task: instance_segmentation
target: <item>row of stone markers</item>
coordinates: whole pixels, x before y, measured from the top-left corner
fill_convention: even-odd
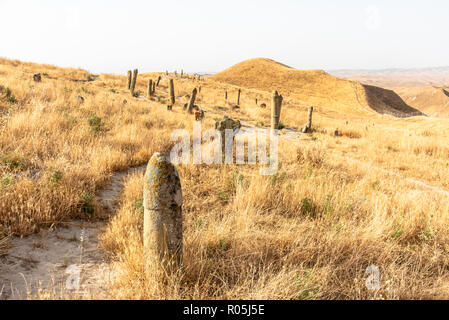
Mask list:
[[[182,226],[182,189],[179,175],[175,166],[159,153],[155,153],[149,161],[145,176],[143,192],[144,204],[144,245],[145,265],[147,272],[155,273],[159,276],[167,276],[179,270],[182,262],[183,239]],[[272,98],[271,129],[278,130],[279,122],[283,98],[276,90]],[[216,123],[216,129],[222,131],[222,140],[223,142],[225,129],[239,130],[241,126],[239,120],[235,121],[225,116],[225,119]],[[185,107],[188,112],[192,112],[198,90],[194,88],[189,102]],[[308,124],[303,128],[302,132],[311,132],[313,108],[309,108]],[[170,83],[170,93],[173,89],[173,79]],[[171,100],[174,104],[174,95]]]
[[[271,129],[279,129],[280,117],[283,99],[282,95],[279,95],[277,91],[275,91],[272,98],[271,121]],[[134,72],[128,71],[128,88],[133,96],[134,96],[138,73],[138,69],[134,69]],[[194,88],[191,95],[189,103],[183,107],[192,115],[195,105],[194,105],[197,94],[201,92],[201,87],[198,89]],[[156,87],[160,84],[161,76],[159,76],[156,82],[149,78],[147,93],[149,99],[154,96]],[[173,79],[169,79],[169,95],[171,104],[167,106],[167,110],[172,110],[175,103],[175,96],[174,83]],[[308,123],[302,130],[303,133],[310,133],[312,129],[311,123],[313,107],[309,109]],[[204,116],[204,111],[197,108],[195,115],[196,120],[201,120]],[[240,104],[241,90],[239,87],[237,95],[237,104],[232,109],[240,109]],[[225,90],[225,100],[228,100],[228,92]],[[255,98],[256,106],[259,101]],[[261,107],[265,107],[265,104],[261,104]],[[181,71],[181,78],[184,72]]]
[[[175,166],[159,153],[155,153],[149,161],[146,170],[143,190],[144,206],[144,227],[143,234],[145,262],[146,271],[155,273],[159,276],[169,275],[179,270],[182,262],[183,241],[182,224],[182,190],[179,175]],[[283,98],[276,90],[272,96],[271,128],[276,131],[279,127]],[[196,121],[203,119],[197,115],[205,113],[194,104],[199,90],[194,87],[188,103],[184,105],[184,109],[190,113],[197,109],[195,116]],[[217,129],[240,129],[240,122],[227,118],[216,125]],[[128,72],[128,88],[134,96],[134,93],[138,72],[136,68],[133,73]],[[148,85],[148,96],[152,97],[161,79],[160,76],[157,81],[149,80]],[[175,104],[174,81],[169,79],[169,92],[171,107]],[[302,132],[311,132],[312,124],[312,108],[310,108],[307,126],[303,128]],[[240,104],[241,89],[238,89],[237,105]],[[224,97],[227,99],[227,90]]]

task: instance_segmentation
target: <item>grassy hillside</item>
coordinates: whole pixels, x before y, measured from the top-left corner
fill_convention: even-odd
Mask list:
[[[432,117],[449,118],[449,87],[439,86],[426,86],[424,87],[406,87],[394,88],[394,91],[398,93],[408,104]]]
[[[281,65],[275,65],[281,72],[278,79],[263,73],[242,73],[233,84],[215,81],[220,75],[199,82],[191,78],[175,79],[177,102],[172,113],[166,110],[168,78],[164,77],[152,101],[145,98],[147,79],[160,74],[152,73],[139,77],[136,91],[142,92],[139,98],[131,97],[126,87],[126,77],[119,75],[92,75],[85,71],[4,60],[0,60],[0,84],[5,88],[0,96],[0,251],[8,239],[55,227],[60,222],[72,219],[105,220],[107,225],[102,235],[102,245],[116,274],[107,293],[111,299],[427,299],[449,298],[449,199],[443,191],[449,189],[449,155],[447,121],[422,117],[401,119],[366,111],[369,96],[376,94],[356,83],[331,77],[320,71],[298,72]],[[273,176],[260,176],[258,165],[182,165],[178,167],[183,190],[184,266],[169,284],[144,273],[142,247],[142,205],[143,173],[133,173],[126,178],[124,191],[119,200],[117,212],[108,212],[96,203],[96,196],[114,172],[146,163],[155,151],[164,152],[171,149],[170,133],[175,129],[185,128],[191,132],[194,116],[184,113],[182,107],[193,87],[202,87],[197,104],[206,111],[202,130],[212,128],[225,114],[259,127],[267,127],[270,120],[271,91],[278,88],[280,80],[285,81],[281,122],[289,128],[299,128],[305,124],[308,104],[316,101],[313,123],[314,133],[290,140],[279,139],[280,170]],[[365,285],[367,267],[374,264],[381,269],[381,288],[370,292]],[[239,85],[243,86],[240,109],[232,110]],[[35,83],[31,76],[39,71],[44,75],[41,83]],[[392,103],[389,97],[384,102],[388,106]],[[332,135],[337,127],[340,135]],[[303,86],[296,86],[299,78]]]
[[[320,70],[297,70],[269,59],[259,58],[245,61],[212,76],[212,80],[228,83],[239,86],[254,89],[269,90],[275,88],[280,91],[283,95],[295,98],[309,104],[326,107],[332,110],[361,114],[365,114],[371,109],[382,114],[389,114],[402,117],[416,115],[420,115],[420,112],[408,106],[401,98],[391,91],[376,87],[363,85],[355,81],[340,79]]]

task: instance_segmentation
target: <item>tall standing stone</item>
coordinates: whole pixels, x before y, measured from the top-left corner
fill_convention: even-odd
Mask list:
[[[179,176],[175,166],[159,153],[155,153],[149,161],[145,175],[143,195],[144,199],[144,244],[146,267],[151,269],[160,267],[167,272],[175,271],[182,264],[182,242],[183,238],[182,229],[182,190]]]
[[[192,91],[192,92],[189,103],[188,108],[188,112],[191,113],[192,113],[193,108],[194,106],[197,93],[197,89],[195,87]]]
[[[240,103],[240,99],[241,91],[239,88],[238,93],[237,100],[237,104],[239,107]]]
[[[131,95],[134,95],[136,83],[137,82],[138,70],[139,69],[134,69],[133,74],[131,86]]]
[[[149,79],[148,83],[148,87],[147,94],[148,98],[152,97],[153,95],[153,80],[151,79]]]
[[[161,76],[158,76],[158,77],[157,81],[156,86],[159,86],[159,84],[161,80]]]
[[[273,94],[272,98],[271,119],[271,129],[276,130],[280,129],[279,128],[280,117],[282,104],[283,99],[282,95],[279,95],[277,91],[274,91]]]
[[[132,78],[132,72],[130,69],[127,74],[127,81],[128,79],[127,86],[128,90],[132,89],[131,88]]]
[[[312,131],[312,121],[313,107],[310,107],[308,111],[308,121],[306,126],[302,129],[302,133],[311,133]]]
[[[169,84],[169,92],[172,106],[173,105],[175,104],[175,98],[174,87],[174,83],[173,79],[170,79]]]
[[[310,130],[311,130],[312,126],[312,119],[313,107],[310,107],[308,113],[308,123],[307,125]]]

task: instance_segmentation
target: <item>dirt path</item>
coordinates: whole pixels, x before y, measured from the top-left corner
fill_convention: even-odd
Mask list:
[[[114,275],[111,265],[99,247],[99,238],[108,222],[96,222],[72,221],[63,224],[54,229],[45,230],[25,238],[13,238],[5,255],[0,257],[0,300],[11,299],[46,298],[56,299],[79,298],[108,299],[108,287]],[[130,172],[142,171],[147,167],[143,165],[124,172],[119,172],[114,175],[107,186],[98,193],[97,200],[112,214],[117,210],[116,203],[123,189],[123,180]],[[50,289],[51,296],[39,295],[39,289]],[[79,287],[75,284],[79,274]]]

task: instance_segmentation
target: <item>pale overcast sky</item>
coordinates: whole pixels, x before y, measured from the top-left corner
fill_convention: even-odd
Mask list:
[[[209,0],[107,1],[93,0],[61,1],[39,0],[0,0],[0,56],[20,60],[83,68],[93,72],[125,73],[130,68],[138,67],[141,72],[183,69],[187,72],[208,72],[219,71],[245,59],[257,57],[267,57],[300,69],[369,69],[398,67],[407,68],[449,65],[449,43],[446,37],[449,29],[449,1],[445,0],[313,0],[235,0],[219,1]]]

